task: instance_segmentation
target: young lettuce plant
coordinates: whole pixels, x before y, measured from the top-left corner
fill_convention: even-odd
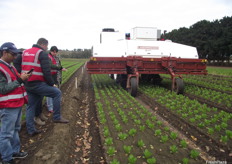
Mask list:
[[[226,134],[228,137],[228,138],[232,139],[232,131],[228,130],[226,130]]]
[[[136,125],[140,125],[141,124],[141,120],[135,119],[134,121]]]
[[[111,137],[107,137],[105,140],[105,144],[108,146],[112,145],[113,143],[113,138]]]
[[[104,137],[109,137],[110,135],[110,133],[108,127],[104,127],[103,133]]]
[[[128,134],[120,132],[118,135],[119,139],[121,140],[125,140],[128,136]]]
[[[110,157],[111,156],[115,155],[116,151],[115,147],[111,146],[109,148],[108,146],[107,153]]]
[[[147,149],[145,149],[143,155],[144,153],[144,157],[147,159],[151,157],[152,155],[152,153]]]
[[[178,149],[176,145],[173,145],[169,147],[170,151],[172,154],[177,153]]]
[[[191,158],[193,159],[197,159],[200,154],[199,152],[195,150],[191,150],[190,155]]]
[[[132,150],[132,146],[128,146],[124,145],[123,148],[126,154],[130,154],[131,150]]]
[[[134,155],[130,154],[128,157],[128,163],[131,164],[135,164],[137,160],[137,159]]]
[[[168,137],[167,135],[163,135],[165,136],[161,136],[160,142],[163,143],[167,142],[169,138]]]
[[[130,136],[135,136],[135,135],[137,132],[137,130],[133,128],[131,129],[130,129],[128,133],[129,133]]]
[[[180,142],[180,146],[183,148],[187,148],[187,142],[185,140],[181,140]]]
[[[173,141],[174,140],[177,138],[178,134],[174,132],[171,132],[170,137]]]
[[[141,148],[145,146],[145,144],[142,139],[140,139],[137,144],[139,148]]]
[[[162,134],[160,129],[156,129],[158,130],[155,130],[155,136],[160,136]]]
[[[182,161],[183,164],[188,164],[189,163],[189,159],[187,158],[183,158]]]
[[[160,121],[158,121],[156,122],[158,126],[161,126],[162,124],[162,122]]]
[[[120,162],[116,159],[112,159],[114,160],[110,161],[110,164],[120,164]]]
[[[123,123],[127,124],[128,123],[128,119],[127,116],[122,116],[122,119]]]
[[[208,128],[208,131],[207,131],[211,136],[214,132],[214,129],[212,128]]]
[[[122,129],[121,125],[120,124],[116,124],[115,127],[116,131],[120,132]]]
[[[153,157],[148,159],[147,158],[147,163],[150,164],[155,164],[157,160],[155,160],[157,159]]]
[[[145,129],[145,125],[140,125],[139,128],[140,131],[144,131]]]
[[[221,136],[220,139],[221,142],[226,143],[227,143],[229,139],[227,135],[223,136]]]

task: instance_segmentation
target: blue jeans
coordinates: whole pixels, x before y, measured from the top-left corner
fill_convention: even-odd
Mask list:
[[[49,97],[46,97],[46,100],[48,111],[53,111],[53,98]]]
[[[39,117],[42,112],[42,106],[43,100],[43,96],[40,96],[42,97],[37,99],[40,99],[40,102],[38,102],[38,106],[36,106],[35,113],[35,117]]]
[[[28,99],[28,103],[26,113],[26,124],[28,133],[31,134],[35,132],[36,131],[35,126],[34,120],[35,114],[36,109],[41,105],[42,99],[44,96],[53,98],[54,111],[53,116],[53,120],[60,120],[61,118],[61,112],[60,114],[61,108],[61,100],[62,94],[60,90],[60,89],[57,88],[52,86],[47,85],[45,82],[40,82],[42,83],[39,83],[35,86],[33,88],[27,89]]]
[[[1,128],[0,135],[0,151],[2,158],[3,161],[8,161],[12,159],[12,155],[15,153],[18,153],[20,150],[20,140],[19,135],[18,133],[21,127],[21,123],[22,107],[17,107],[19,108],[6,108],[0,109]]]

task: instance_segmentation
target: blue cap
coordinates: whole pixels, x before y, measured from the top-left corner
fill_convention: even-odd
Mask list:
[[[19,54],[17,53],[22,53],[19,49],[18,50],[14,44],[10,42],[7,42],[3,44],[0,49],[1,51],[6,50],[7,50],[14,53]]]

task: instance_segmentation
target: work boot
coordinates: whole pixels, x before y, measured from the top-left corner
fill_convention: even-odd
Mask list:
[[[45,125],[45,122],[40,119],[40,117],[35,117],[34,120],[36,124],[41,126]]]
[[[12,156],[13,159],[19,158],[20,159],[27,157],[28,153],[26,152],[20,152],[18,153],[14,153]]]
[[[39,116],[42,121],[45,121],[49,119],[42,113],[41,112],[40,116]]]
[[[67,120],[63,118],[62,118],[58,120],[53,120],[54,123],[65,123],[63,124],[69,123],[69,120]]]
[[[36,130],[32,133],[28,135],[31,137],[32,137],[37,135],[43,132],[41,131],[43,130]]]

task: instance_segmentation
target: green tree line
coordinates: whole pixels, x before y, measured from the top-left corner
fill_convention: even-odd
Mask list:
[[[209,63],[216,63],[219,65],[227,65],[231,64],[230,62],[232,59],[232,16],[230,17],[226,16],[219,20],[215,20],[211,22],[206,20],[199,21],[188,28],[185,28],[185,27],[173,30],[171,32],[163,34],[162,35],[161,37],[165,39],[169,39],[175,42],[179,43],[196,47],[199,55],[199,58],[204,58],[208,59]]]
[[[72,50],[59,50],[59,54],[61,58],[90,58],[92,53],[91,49],[83,49],[85,50],[81,49],[76,49]]]

